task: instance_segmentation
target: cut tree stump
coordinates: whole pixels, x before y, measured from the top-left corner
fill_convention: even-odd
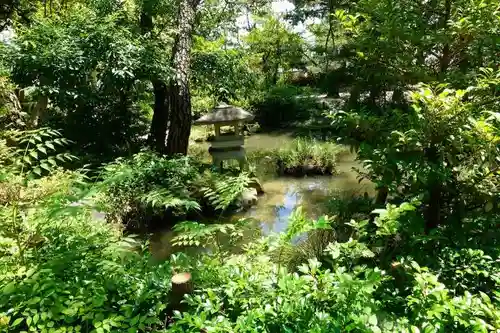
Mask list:
[[[181,302],[186,294],[192,293],[193,289],[192,278],[190,272],[181,272],[183,273],[178,273],[174,275],[171,279],[172,285],[171,291],[169,295],[169,307],[172,311],[175,310],[181,310]]]

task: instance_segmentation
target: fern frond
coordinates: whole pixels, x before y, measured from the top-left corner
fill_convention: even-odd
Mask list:
[[[183,198],[176,196],[168,189],[158,188],[159,189],[154,189],[143,194],[138,198],[141,202],[154,208],[159,208],[161,207],[167,209],[171,208],[172,209],[180,210],[182,209],[186,211],[199,210],[201,209],[200,205],[195,201],[187,198]]]
[[[242,173],[236,176],[228,176],[224,175],[217,177],[211,187],[204,187],[202,190],[205,196],[213,207],[217,210],[226,210],[231,205],[235,203],[254,180],[248,173]]]
[[[39,129],[20,131],[22,130],[15,130],[9,131],[8,136],[10,140],[15,146],[11,148],[10,161],[10,166],[14,168],[14,172],[31,175],[35,174],[39,176],[44,172],[51,173],[58,167],[58,161],[65,162],[74,160],[76,157],[67,153],[56,153],[58,149],[67,145],[70,141],[61,137],[61,133],[50,128],[39,128]]]

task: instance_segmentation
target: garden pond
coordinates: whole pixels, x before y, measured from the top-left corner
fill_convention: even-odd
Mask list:
[[[325,202],[331,195],[336,194],[344,196],[362,195],[366,194],[372,197],[375,193],[374,186],[366,180],[359,181],[356,169],[361,167],[358,161],[355,161],[355,153],[345,153],[340,155],[337,167],[337,174],[332,176],[284,177],[269,175],[260,180],[265,193],[259,197],[257,203],[248,209],[223,218],[223,221],[229,222],[244,218],[253,222],[262,235],[272,232],[278,232],[286,229],[289,217],[294,210],[300,207],[313,219],[325,214]],[[263,148],[267,149],[278,148],[294,139],[290,133],[273,133],[271,134],[254,134],[246,139],[245,147],[248,153]],[[171,252],[170,240],[172,236],[172,230],[163,230],[155,233],[151,239],[151,250],[156,258],[166,258]],[[195,144],[209,148],[205,142]]]

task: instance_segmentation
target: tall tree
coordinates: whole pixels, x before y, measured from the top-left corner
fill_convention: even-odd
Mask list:
[[[154,101],[153,110],[153,114],[150,126],[148,141],[149,146],[159,153],[165,153],[166,136],[169,118],[169,109],[167,101],[168,91],[168,77],[171,71],[169,62],[171,58],[166,51],[171,45],[167,45],[169,28],[175,23],[168,19],[171,16],[173,3],[160,0],[143,0],[141,3],[139,24],[141,32],[147,42],[148,48],[148,63],[145,69],[146,75],[151,81],[153,88]]]
[[[172,58],[172,66],[175,72],[175,75],[170,84],[169,89],[168,103],[170,108],[170,125],[168,133],[166,152],[168,154],[187,154],[192,119],[191,108],[191,98],[189,88],[190,60],[193,29],[196,15],[200,0],[181,0],[179,8],[178,23],[179,31],[173,47]]]
[[[259,58],[258,62],[258,66],[264,75],[267,84],[273,85],[277,83],[279,76],[280,70],[288,70],[297,67],[302,67],[304,41],[298,34],[292,31],[289,26],[282,22],[278,18],[268,15],[257,22],[257,27],[252,30],[245,39],[248,44],[250,52],[254,53]]]

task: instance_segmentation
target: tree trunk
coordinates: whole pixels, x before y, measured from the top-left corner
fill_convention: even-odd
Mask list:
[[[438,227],[441,221],[442,193],[442,186],[438,176],[436,174],[429,176],[430,180],[428,186],[429,192],[429,196],[426,209],[424,213],[425,221],[425,231],[427,234],[432,230]],[[432,165],[436,165],[439,161],[438,150],[437,146],[433,144],[426,150],[425,155],[428,161]]]
[[[440,184],[433,184],[430,190],[429,200],[427,208],[425,212],[425,218],[426,222],[425,227],[426,235],[432,230],[438,227],[441,221],[441,199],[442,193]]]
[[[167,102],[167,84],[159,77],[155,77],[152,81],[154,96],[154,107],[152,121],[151,119],[150,131],[148,139],[148,144],[152,149],[161,154],[165,153],[166,132],[167,132],[169,116],[169,110]],[[147,8],[143,7],[141,12],[139,25],[141,29],[141,33],[144,35],[152,31],[154,27],[152,16],[152,13]]]
[[[153,117],[151,122],[150,133],[148,140],[149,146],[159,153],[165,153],[165,143],[168,121],[169,112],[168,105],[166,102],[167,94],[167,86],[163,81],[159,80],[153,80],[154,96],[155,101]]]
[[[382,92],[379,85],[378,84],[373,86],[372,86],[369,93],[368,101],[369,105],[374,106],[372,107],[377,107],[377,100],[379,99]]]
[[[181,0],[179,10],[178,22],[179,32],[173,50],[173,65],[176,75],[170,85],[169,100],[170,114],[170,125],[168,135],[166,151],[167,154],[187,154],[192,119],[191,108],[191,103],[189,87],[190,61],[190,56],[192,40],[192,34],[196,11],[200,0]]]
[[[349,106],[356,106],[359,104],[359,100],[361,92],[361,88],[355,83],[351,88],[348,103]]]
[[[378,206],[385,206],[387,200],[388,194],[388,188],[385,186],[383,186],[377,189],[377,195],[375,200],[375,204]]]
[[[443,47],[442,54],[440,61],[440,74],[444,74],[448,70],[451,60],[451,50],[450,45],[447,41]],[[442,28],[445,30],[447,29],[448,21],[450,20],[451,14],[451,4],[452,0],[446,0],[445,3],[445,9],[441,24]]]

